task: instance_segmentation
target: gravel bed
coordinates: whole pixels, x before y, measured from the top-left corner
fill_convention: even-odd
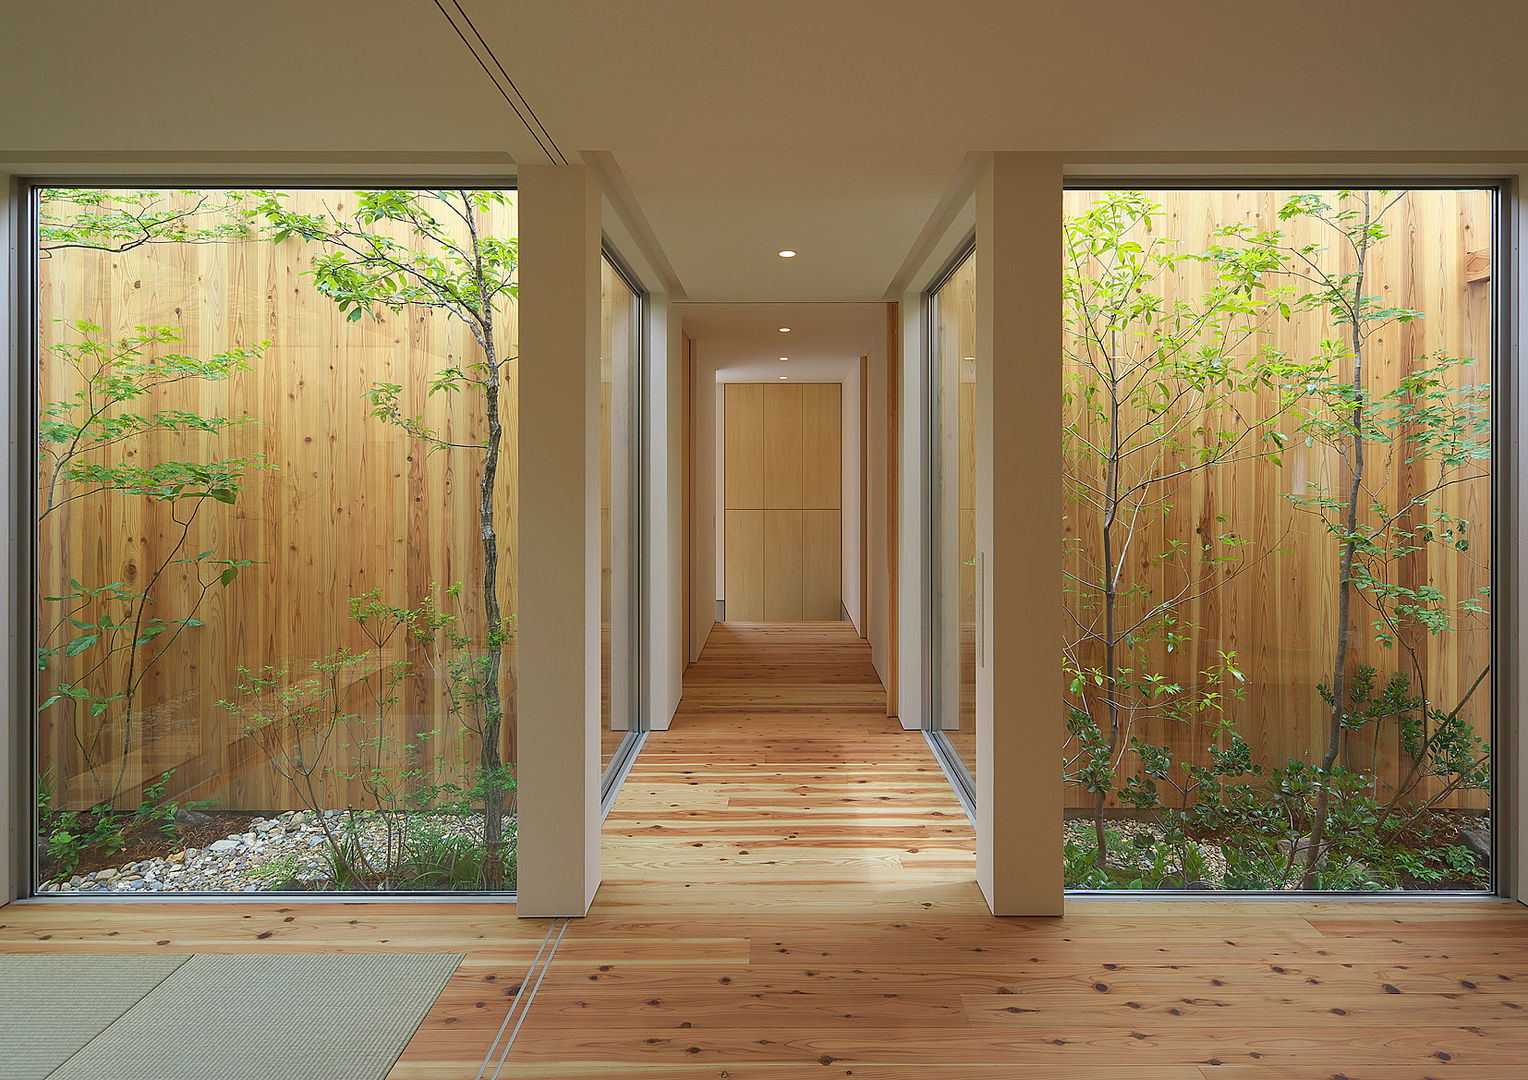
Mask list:
[[[267,891],[283,881],[314,884],[327,878],[327,842],[324,829],[309,811],[290,811],[271,818],[254,818],[248,832],[231,834],[202,848],[190,847],[161,856],[41,885],[43,894],[252,892]],[[354,827],[366,852],[379,858],[386,848],[386,829],[377,814],[331,810],[322,812],[337,837],[345,836]],[[434,824],[448,835],[482,837],[482,815],[441,817]],[[291,873],[280,873],[274,868],[291,860],[295,864]],[[506,817],[506,836],[513,836],[514,820]]]
[[[1206,868],[1205,883],[1218,889],[1224,881],[1227,871],[1227,864],[1218,844],[1212,841],[1196,840],[1191,842],[1197,846],[1205,858]],[[1151,835],[1159,841],[1165,839],[1165,830],[1156,824],[1124,818],[1110,818],[1105,821],[1105,829],[1125,838],[1127,842],[1142,834]],[[1065,823],[1065,839],[1091,848],[1095,842],[1093,822],[1085,818],[1068,818]]]

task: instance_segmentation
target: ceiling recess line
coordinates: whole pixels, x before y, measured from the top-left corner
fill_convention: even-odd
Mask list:
[[[552,163],[565,165],[569,162],[487,43],[457,0],[433,0],[437,8],[450,24],[458,36],[546,156]],[[462,28],[463,23],[477,41],[476,47]],[[445,5],[447,1],[460,18],[460,22]]]

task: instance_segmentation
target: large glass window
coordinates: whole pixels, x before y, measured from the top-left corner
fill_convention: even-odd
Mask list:
[[[640,530],[638,501],[640,454],[641,297],[608,257],[602,261],[601,413],[601,575],[602,764],[608,786],[618,765],[631,746],[629,741],[640,728],[638,643]]]
[[[976,587],[975,438],[976,348],[975,293],[976,253],[972,251],[930,292],[930,425],[935,451],[931,456],[931,571],[929,575],[933,665],[930,671],[931,720],[936,739],[947,751],[950,762],[965,773],[966,790],[973,793],[976,768]]]
[[[1062,694],[1068,726],[1066,876],[1072,887],[1220,890],[1479,890],[1491,888],[1492,668],[1494,193],[1485,189],[1068,191],[1063,230],[1066,634]]]
[[[264,890],[513,890],[515,881],[516,346],[516,200],[508,190],[237,190],[55,189],[36,191],[37,649],[35,750],[37,883],[42,892],[246,892]]]

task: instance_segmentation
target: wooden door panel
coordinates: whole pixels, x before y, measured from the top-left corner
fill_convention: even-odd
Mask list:
[[[837,510],[804,510],[803,515],[803,618],[813,621],[834,621],[842,619],[841,572],[841,512]]]
[[[763,396],[763,508],[768,509],[798,509],[802,507],[803,460],[803,389],[800,385],[778,384],[767,388]]]
[[[760,510],[727,510],[725,524],[725,596],[726,616],[729,621],[762,621],[764,617],[764,512]]]
[[[726,384],[724,391],[724,496],[726,509],[759,509],[763,507],[764,387],[759,384]]]
[[[804,618],[803,595],[803,511],[799,510],[763,510],[763,618],[767,621],[800,621]]]
[[[841,448],[842,398],[840,385],[835,383],[805,384],[801,388],[803,399],[803,469],[802,506],[807,509],[841,509]]]

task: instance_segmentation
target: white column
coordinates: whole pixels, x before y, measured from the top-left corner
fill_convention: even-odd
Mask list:
[[[594,178],[581,166],[524,165],[520,170],[519,414],[518,615],[519,818],[518,915],[523,916],[584,916],[600,883],[600,411],[601,195]]]
[[[648,515],[649,527],[648,587],[649,669],[648,717],[651,729],[666,730],[678,704],[686,659],[682,654],[683,586],[683,565],[682,416],[683,372],[680,320],[664,294],[652,294],[649,299],[648,351],[649,363]]]
[[[1059,160],[1047,155],[1000,153],[993,155],[977,183],[977,290],[976,463],[977,549],[980,557],[977,704],[977,869],[979,885],[995,915],[1060,915],[1063,908],[1061,757],[1064,727],[1059,699],[1062,598],[1061,565],[1061,235],[1062,173]]]

